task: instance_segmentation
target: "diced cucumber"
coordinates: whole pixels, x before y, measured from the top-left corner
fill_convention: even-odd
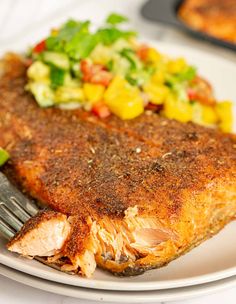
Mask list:
[[[49,80],[50,69],[48,65],[45,64],[41,61],[36,61],[28,68],[27,72],[27,76],[31,79],[35,81],[41,80],[45,80],[47,79]]]
[[[5,165],[5,162],[9,159],[9,155],[8,152],[1,148],[0,149],[0,165],[1,167],[4,163]]]
[[[39,82],[32,82],[27,85],[27,89],[31,91],[40,107],[49,107],[53,105],[54,105],[54,94],[52,89],[47,84]]]
[[[70,66],[70,62],[69,59],[66,54],[61,53],[57,52],[45,51],[43,54],[43,59],[46,63],[51,64],[58,68],[65,70],[69,70]]]
[[[55,93],[55,103],[58,104],[63,103],[80,102],[84,100],[84,93],[82,88],[76,87],[66,87],[62,86],[58,88]]]

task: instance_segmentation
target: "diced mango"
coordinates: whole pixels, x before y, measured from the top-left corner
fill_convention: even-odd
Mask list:
[[[160,69],[158,70],[153,74],[151,78],[151,82],[157,84],[163,84],[165,80],[165,73],[163,69]]]
[[[143,101],[141,97],[137,95],[136,96],[132,94],[118,94],[113,100],[107,101],[106,102],[107,106],[109,107],[110,111],[119,117],[124,120],[131,119],[132,119],[140,115],[144,110]]]
[[[192,120],[192,118],[193,110],[191,105],[188,101],[184,101],[177,98],[174,95],[170,94],[169,95],[165,101],[164,106],[163,114],[168,118],[173,119],[175,119],[181,122],[187,122]]]
[[[123,78],[119,76],[115,76],[109,85],[104,95],[104,99],[108,101],[111,100],[119,94],[119,92],[126,90],[127,88],[130,89],[130,84]]]
[[[180,73],[187,68],[187,64],[184,58],[176,58],[178,59],[170,60],[169,60],[167,68],[169,73],[173,74],[177,74]]]
[[[196,123],[198,123],[202,125],[214,125],[216,124],[218,120],[218,116],[214,107],[209,106],[201,104],[197,102],[192,106],[193,110],[193,116],[192,120]]]
[[[166,86],[162,84],[157,84],[151,81],[150,80],[143,88],[144,92],[148,94],[149,98],[151,103],[156,104],[163,104],[169,92],[169,88]]]
[[[152,62],[150,63],[156,64],[161,60],[162,56],[155,48],[149,48],[148,51],[147,57],[147,61]]]
[[[83,87],[85,98],[88,101],[93,104],[97,102],[102,100],[105,91],[105,87],[101,85],[97,84],[85,83]]]
[[[210,106],[204,105],[201,106],[203,107],[202,114],[203,122],[207,124],[216,124],[218,120],[218,117],[216,112],[214,108]]]
[[[219,102],[216,106],[216,111],[218,115],[220,122],[219,126],[222,131],[225,132],[231,132],[233,127],[233,105],[231,101],[222,101],[224,102]]]
[[[134,118],[140,115],[144,111],[144,107],[142,98],[141,98],[139,89],[130,85],[126,80],[118,76],[114,78],[104,94],[104,100],[107,106],[109,107],[110,111],[119,117],[124,120]]]

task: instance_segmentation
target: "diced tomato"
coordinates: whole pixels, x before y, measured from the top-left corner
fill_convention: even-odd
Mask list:
[[[95,104],[92,109],[92,112],[96,115],[101,118],[105,118],[109,116],[110,116],[111,113],[107,105],[106,106],[103,102],[99,102]]]
[[[190,100],[194,100],[196,97],[196,93],[194,89],[190,88],[188,88],[187,91],[188,96]]]
[[[81,70],[83,74],[83,81],[92,83],[96,84],[100,84],[104,86],[108,86],[112,78],[112,74],[106,70],[107,69],[103,66],[98,64],[93,64],[87,60],[82,60],[80,64]]]
[[[145,110],[147,110],[155,112],[159,112],[163,109],[163,105],[157,104],[159,105],[155,104],[149,102],[145,107]]]
[[[46,40],[43,40],[37,44],[33,49],[34,54],[35,53],[39,53],[43,52],[46,48]]]
[[[87,60],[81,60],[80,66],[82,74],[83,74],[83,81],[88,82],[89,82],[92,76],[92,64]]]
[[[110,82],[111,81],[113,76],[112,75],[110,72],[101,70],[101,71],[95,74],[91,77],[90,82],[96,84],[100,84],[104,86],[108,86]]]
[[[145,44],[142,44],[139,48],[136,53],[139,58],[143,61],[146,61],[148,56],[149,47]]]
[[[216,101],[215,101],[212,88],[208,81],[198,76],[192,80],[191,85],[187,90],[187,93],[190,100],[194,100],[206,105],[213,106],[211,105],[215,105]]]

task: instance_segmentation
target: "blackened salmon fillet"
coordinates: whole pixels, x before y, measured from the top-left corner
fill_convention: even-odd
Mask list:
[[[115,117],[108,118],[101,120],[81,110],[66,111],[54,108],[40,109],[31,95],[25,91],[26,78],[24,61],[14,56],[8,56],[2,63],[4,71],[0,81],[0,145],[10,153],[11,159],[4,168],[4,173],[26,193],[51,210],[41,212],[24,225],[23,229],[8,243],[8,249],[27,256],[46,256],[48,263],[59,263],[62,270],[80,273],[88,277],[92,275],[97,265],[116,274],[123,275],[132,275],[139,274],[149,269],[163,266],[202,242],[216,233],[236,216],[236,139],[234,135],[226,134],[191,123],[184,124],[163,118],[153,113],[147,112],[132,121],[122,121]]]

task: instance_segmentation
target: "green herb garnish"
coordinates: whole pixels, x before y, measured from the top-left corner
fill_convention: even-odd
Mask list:
[[[120,15],[116,14],[111,14],[106,21],[106,25],[93,32],[90,29],[90,21],[81,22],[73,20],[67,21],[58,31],[56,35],[49,36],[46,40],[46,44],[47,50],[57,52],[62,52],[68,55],[69,59],[79,60],[88,57],[92,51],[98,43],[102,43],[106,45],[110,45],[120,38],[127,39],[137,34],[135,32],[118,29],[117,25],[128,20],[128,19]]]
[[[5,150],[1,148],[0,149],[0,166],[4,165],[7,161],[9,158],[10,157],[8,152]]]
[[[114,26],[124,22],[128,22],[129,21],[127,17],[121,15],[116,13],[113,13],[109,15],[106,20],[106,23],[110,24]]]

